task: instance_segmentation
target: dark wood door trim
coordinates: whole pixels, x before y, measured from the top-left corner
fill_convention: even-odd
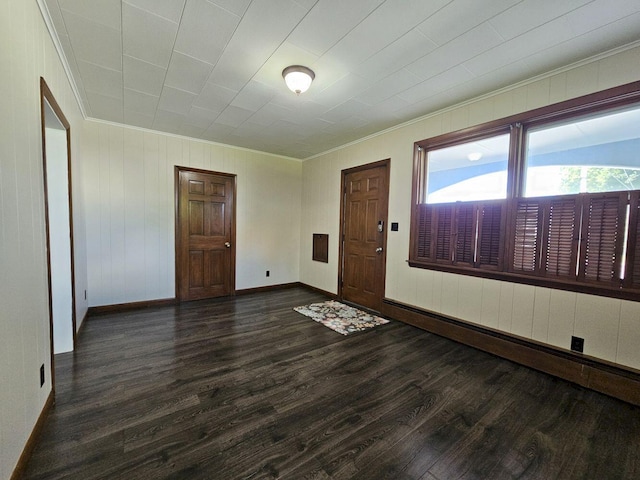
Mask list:
[[[76,309],[74,235],[72,189],[71,137],[70,124],[43,77],[40,77],[40,102],[42,154],[43,164],[44,204],[46,248],[49,316],[50,333],[51,377],[52,391],[55,396],[54,336],[53,307],[51,270],[50,237],[47,173],[47,166],[45,128],[46,110],[45,101],[49,105],[66,131],[68,189],[70,242],[70,253],[72,316],[72,337],[74,351],[76,347],[76,332],[77,328]]]
[[[184,301],[181,295],[181,282],[180,271],[182,248],[180,233],[181,223],[180,217],[179,202],[180,190],[179,192],[180,180],[180,172],[189,172],[220,176],[225,177],[231,180],[233,188],[233,207],[231,223],[230,241],[231,245],[230,271],[231,279],[232,291],[231,295],[235,295],[236,291],[236,222],[237,200],[237,175],[233,174],[175,165],[174,170],[174,204],[175,226],[175,298],[177,302]]]
[[[339,245],[338,286],[338,295],[339,299],[343,300],[344,251],[345,221],[345,199],[346,177],[351,173],[367,170],[380,167],[385,167],[387,180],[387,197],[385,201],[387,205],[387,218],[384,219],[385,223],[383,235],[383,264],[382,273],[378,279],[380,295],[379,304],[381,305],[384,298],[386,279],[386,260],[388,221],[389,178],[390,174],[390,166],[391,158],[382,160],[346,169],[341,171],[340,202],[340,222]]]

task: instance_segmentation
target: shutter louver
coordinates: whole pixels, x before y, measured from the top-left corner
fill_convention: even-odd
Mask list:
[[[640,238],[640,223],[639,219],[640,213],[640,198],[638,192],[634,192],[631,197],[630,208],[630,212],[629,237],[628,242],[629,254],[632,261],[627,263],[626,281],[631,287],[640,288],[640,243],[637,238]]]
[[[474,257],[476,230],[476,224],[475,220],[476,214],[476,204],[466,204],[457,206],[456,211],[457,212],[456,219],[457,230],[456,233],[456,263],[465,263],[471,265],[474,263]]]
[[[579,217],[576,212],[576,198],[549,200],[548,216],[545,220],[547,226],[545,243],[545,260],[544,269],[547,276],[576,277],[576,254],[577,248],[576,221]]]
[[[498,268],[500,265],[500,256],[502,233],[502,218],[503,202],[492,204],[483,204],[480,215],[479,238],[479,256],[478,261],[481,266],[490,266]]]
[[[620,277],[616,267],[616,262],[621,253],[621,245],[620,238],[624,235],[619,230],[624,228],[624,222],[620,217],[621,194],[614,195],[586,195],[583,210],[583,246],[584,250],[581,264],[583,269],[582,276],[586,281],[611,283]],[[625,198],[628,193],[624,192]]]
[[[437,261],[451,261],[451,236],[453,212],[453,205],[442,205],[437,207],[437,227],[435,255]]]
[[[433,210],[426,204],[420,204],[418,207],[418,234],[417,257],[421,259],[430,259],[431,257],[432,223],[432,216]]]
[[[516,212],[514,242],[513,265],[513,270],[523,272],[536,272],[536,268],[538,248],[538,233],[539,218],[541,211],[540,202],[535,200],[519,200],[516,204]]]

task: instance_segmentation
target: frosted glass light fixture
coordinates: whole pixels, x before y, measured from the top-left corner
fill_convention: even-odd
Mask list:
[[[294,65],[288,67],[283,70],[282,75],[288,88],[298,95],[307,91],[315,77],[314,71],[306,67],[298,65]]]

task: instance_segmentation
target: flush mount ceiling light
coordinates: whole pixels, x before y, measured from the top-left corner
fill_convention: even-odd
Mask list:
[[[480,160],[481,157],[482,159],[482,153],[480,152],[472,152],[467,155],[467,156],[470,161],[475,161]]]
[[[288,88],[298,95],[307,91],[315,77],[314,71],[306,67],[298,65],[294,65],[288,67],[283,70],[282,75]]]

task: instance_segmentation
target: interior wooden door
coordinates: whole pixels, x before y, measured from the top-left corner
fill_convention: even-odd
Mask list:
[[[176,167],[177,185],[176,254],[176,296],[181,301],[193,300],[231,295],[235,293],[235,176],[184,168]]]
[[[385,250],[388,202],[388,178],[389,160],[362,167],[343,171],[343,191],[342,254],[341,297],[345,300],[379,311],[384,293],[386,254]]]

